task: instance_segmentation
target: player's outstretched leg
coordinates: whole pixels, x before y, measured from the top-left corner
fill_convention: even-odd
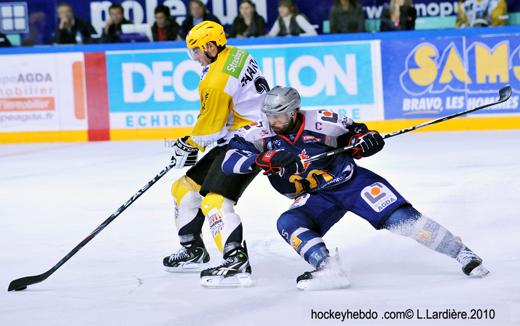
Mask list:
[[[179,250],[163,259],[163,264],[168,272],[199,272],[205,268],[210,259],[209,255],[204,245],[201,235],[201,231],[204,220],[204,215],[199,208],[202,198],[198,193],[200,186],[187,176],[184,176],[173,183],[171,191],[175,204],[175,223],[177,228],[180,241],[182,247]]]
[[[234,212],[234,202],[217,193],[208,193],[201,202],[201,209],[209,223],[210,230],[217,246],[224,256],[224,262],[218,266],[201,271],[201,285],[207,287],[223,287],[248,286],[252,284],[251,275],[251,267],[249,262],[249,258],[245,244],[242,247],[242,225],[239,215]]]
[[[305,273],[297,277],[297,288],[301,290],[323,290],[336,289],[348,287],[350,283],[345,273],[342,268],[337,251],[335,256],[331,257],[322,238],[317,232],[312,229],[311,223],[304,213],[298,210],[289,210],[280,216],[277,222],[277,227],[280,234],[296,251],[296,252],[316,269]]]
[[[466,275],[474,277],[483,277],[490,273],[482,264],[482,259],[464,244],[459,237],[455,237],[451,232],[435,221],[421,214],[411,206],[403,206],[394,211],[385,223],[385,228],[394,233],[410,237],[425,246],[438,252],[449,256],[456,259],[462,266],[462,270]]]

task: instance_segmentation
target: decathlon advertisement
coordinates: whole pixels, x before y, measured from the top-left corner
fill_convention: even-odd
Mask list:
[[[383,61],[392,63],[383,65],[383,76],[385,111],[385,119],[422,118],[439,117],[498,100],[498,89],[510,84],[514,91],[511,99],[505,103],[474,113],[474,115],[503,115],[520,113],[519,105],[520,85],[520,34],[503,36],[469,36],[439,37],[426,40],[407,39],[383,41],[381,46]]]
[[[242,47],[249,51],[259,64],[271,87],[275,85],[288,85],[298,89],[302,97],[302,106],[307,107],[333,109],[358,119],[369,120],[383,120],[380,58],[379,41],[335,43],[255,46]],[[187,127],[194,124],[199,110],[199,97],[197,88],[202,68],[198,63],[189,59],[184,49],[162,51],[156,50],[137,52],[107,52],[107,75],[109,91],[110,125],[114,129]]]

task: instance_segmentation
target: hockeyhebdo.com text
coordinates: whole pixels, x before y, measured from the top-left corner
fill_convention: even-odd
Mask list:
[[[378,311],[374,309],[357,309],[336,310],[332,309],[326,310],[318,310],[310,309],[310,320],[334,320],[343,322],[349,320],[438,320],[491,320],[496,318],[496,311],[493,309],[455,309],[451,308],[441,309],[417,308],[406,308],[408,309]]]

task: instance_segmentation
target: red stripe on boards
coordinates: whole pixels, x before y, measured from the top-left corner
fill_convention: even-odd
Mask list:
[[[97,141],[110,140],[109,106],[108,105],[108,88],[106,74],[106,59],[104,51],[97,53],[84,53],[87,96],[88,138],[89,141]]]

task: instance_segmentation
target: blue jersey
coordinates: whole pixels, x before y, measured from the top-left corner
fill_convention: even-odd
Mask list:
[[[255,170],[255,159],[258,154],[267,150],[282,150],[289,151],[299,156],[302,160],[337,148],[341,146],[346,146],[350,136],[360,131],[366,131],[366,126],[356,123],[348,117],[339,115],[333,112],[324,110],[307,110],[299,112],[302,123],[298,131],[293,134],[279,135],[272,131],[267,120],[258,121],[241,129],[230,142],[222,167],[225,174],[242,173],[249,173]],[[290,198],[296,197],[304,193],[308,193],[338,185],[347,181],[352,177],[356,165],[350,153],[345,152],[327,158],[310,162],[304,164],[304,171],[297,174],[282,177],[277,174],[269,174],[269,179],[273,187],[282,194]]]

